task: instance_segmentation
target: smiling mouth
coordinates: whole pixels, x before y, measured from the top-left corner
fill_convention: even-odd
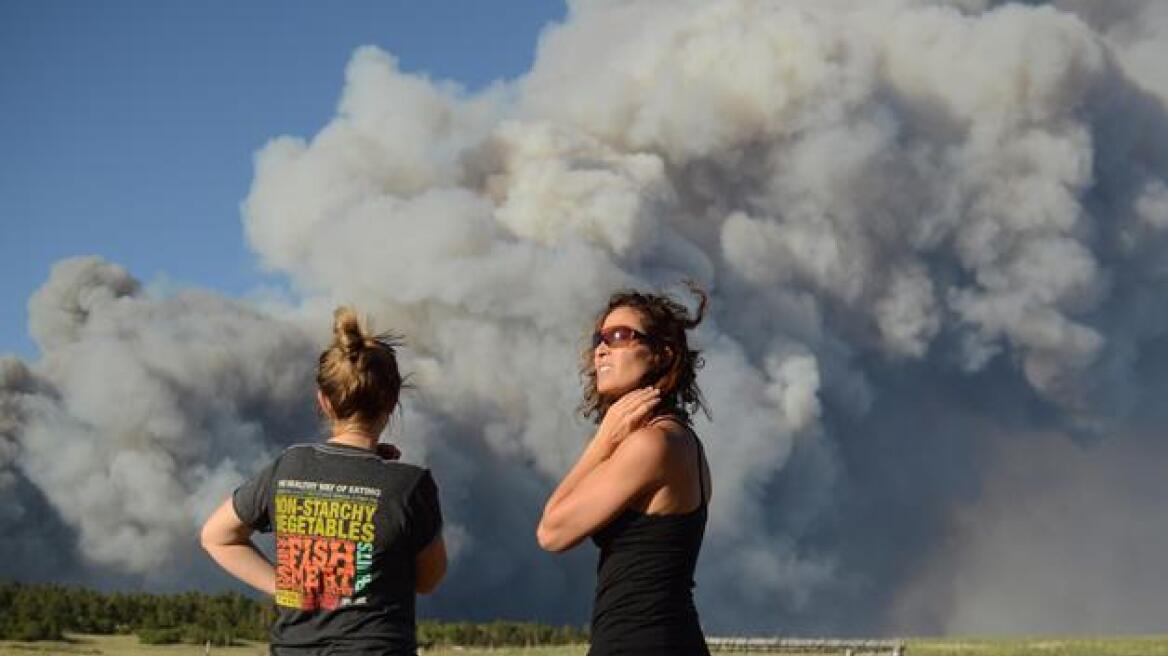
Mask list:
[[[609,371],[612,369],[612,365],[602,365],[602,366],[596,368],[597,373],[601,373]]]

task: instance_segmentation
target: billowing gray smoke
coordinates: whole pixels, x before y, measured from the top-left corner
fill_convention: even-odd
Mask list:
[[[253,188],[243,207],[245,234],[265,265],[290,277],[302,295],[296,308],[258,308],[195,291],[160,299],[113,265],[92,259],[62,262],[31,303],[31,327],[44,355],[39,362],[0,361],[0,486],[7,492],[0,570],[74,577],[123,576],[182,585],[207,568],[193,541],[200,516],[281,445],[312,436],[311,367],[335,302],[353,302],[408,338],[405,368],[417,386],[390,432],[410,459],[431,465],[441,485],[455,561],[448,584],[423,608],[440,616],[584,621],[593,555],[556,558],[539,553],[531,534],[544,498],[590,431],[572,412],[579,398],[574,361],[592,313],[620,285],[668,289],[689,275],[713,291],[712,316],[694,336],[708,363],[701,375],[714,420],[701,423],[715,479],[712,519],[698,574],[699,608],[709,631],[808,633],[1137,631],[1159,629],[1168,605],[1167,444],[1168,335],[1168,77],[1168,14],[1157,1],[1036,6],[953,0],[659,2],[573,2],[566,22],[545,31],[531,72],[476,94],[399,71],[392,56],[370,47],[354,53],[336,118],[311,140],[277,138],[258,154]],[[48,543],[62,546],[57,560],[38,570],[29,561]]]
[[[314,343],[302,330],[235,302],[194,290],[169,298],[150,298],[124,270],[93,257],[62,261],[29,303],[31,333],[45,357],[31,368],[12,358],[0,361],[1,484],[35,492],[31,501],[46,500],[54,512],[45,517],[44,502],[30,506],[23,494],[12,495],[8,511],[18,530],[5,529],[0,553],[24,554],[20,560],[4,559],[5,575],[47,575],[41,559],[74,550],[92,565],[147,575],[166,581],[186,578],[175,566],[189,559],[200,521],[234,483],[266,460],[274,446],[313,431],[312,391],[304,383],[311,378]],[[39,528],[47,520],[57,534],[67,529],[75,533],[73,540],[46,540]],[[49,543],[42,555],[32,556],[39,543]]]

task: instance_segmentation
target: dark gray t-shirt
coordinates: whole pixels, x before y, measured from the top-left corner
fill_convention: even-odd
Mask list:
[[[429,470],[384,459],[366,449],[331,443],[292,446],[233,493],[236,514],[256,531],[275,532],[278,619],[272,629],[271,652],[278,655],[328,654],[361,656],[415,654],[415,556],[438,536],[442,522],[437,489]]]

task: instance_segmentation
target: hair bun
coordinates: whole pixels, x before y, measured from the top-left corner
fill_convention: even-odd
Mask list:
[[[334,311],[334,339],[336,344],[350,361],[355,361],[360,355],[366,344],[368,338],[361,326],[360,318],[354,309],[349,306],[341,306]]]

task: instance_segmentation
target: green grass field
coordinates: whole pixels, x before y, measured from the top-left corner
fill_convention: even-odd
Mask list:
[[[1056,638],[996,639],[969,638],[907,640],[907,656],[1168,656],[1168,636],[1122,638]],[[162,646],[141,645],[135,636],[98,636],[78,635],[65,642],[23,642],[0,641],[0,656],[173,656],[201,656],[204,652],[202,647],[186,645]],[[487,649],[434,650],[423,652],[429,656],[581,656],[587,651],[585,646],[523,649]],[[264,643],[249,643],[229,648],[212,648],[210,653],[222,656],[262,656],[268,653]]]

